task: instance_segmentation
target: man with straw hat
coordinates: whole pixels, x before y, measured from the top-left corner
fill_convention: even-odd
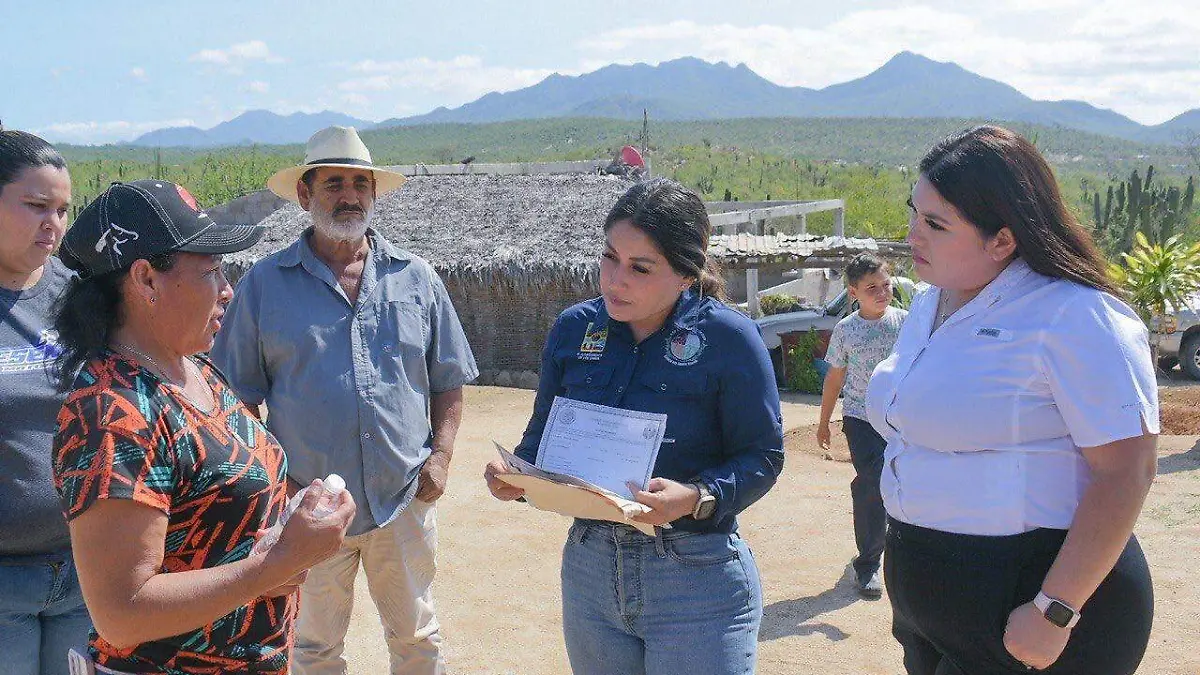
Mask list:
[[[312,225],[292,245],[257,262],[239,283],[211,355],[246,403],[269,408],[268,426],[287,450],[290,487],[295,488],[332,473],[342,475],[359,509],[338,554],[312,569],[304,585],[293,663],[298,675],[344,674],[343,643],[350,619],[354,581],[360,562],[382,621],[391,659],[391,673],[441,673],[444,667],[431,589],[435,571],[436,525],[434,503],[444,490],[462,409],[461,387],[479,374],[446,288],[426,261],[396,247],[369,226],[377,196],[401,187],[405,176],[373,165],[369,152],[353,128],[335,126],[319,131],[309,140],[304,164],[279,171],[267,185],[278,196],[297,203],[312,216]]]

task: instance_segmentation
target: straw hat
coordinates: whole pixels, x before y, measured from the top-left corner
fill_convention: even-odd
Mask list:
[[[267,186],[274,193],[282,198],[295,202],[299,201],[295,185],[305,172],[318,167],[364,168],[373,172],[376,183],[376,196],[398,189],[406,180],[405,176],[373,165],[369,151],[353,127],[331,126],[315,133],[308,141],[304,164],[282,170],[268,179]]]

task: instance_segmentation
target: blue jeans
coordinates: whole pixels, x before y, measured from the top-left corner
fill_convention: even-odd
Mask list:
[[[757,566],[746,543],[738,535],[662,531],[659,537],[649,537],[628,526],[577,520],[571,529],[563,554],[562,577],[564,635],[570,663],[575,675],[716,675],[751,674],[755,671],[758,632],[764,609]]]
[[[56,554],[0,558],[0,670],[8,675],[65,675],[67,671],[67,650],[73,647],[83,651],[87,645],[91,622],[85,606],[75,567],[69,550]]]

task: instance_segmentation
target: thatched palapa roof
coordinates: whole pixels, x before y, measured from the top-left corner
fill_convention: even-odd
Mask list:
[[[598,283],[597,257],[604,244],[603,220],[615,202],[633,183],[622,177],[589,173],[560,174],[411,175],[404,187],[377,200],[372,226],[393,243],[429,261],[444,279],[516,289],[564,287],[592,293]],[[907,243],[803,234],[758,235],[752,234],[713,235],[708,253],[727,270],[758,268],[843,267],[856,252],[870,249],[892,259],[908,256]],[[302,231],[311,225],[310,215],[295,204],[288,203],[261,221],[268,229],[262,240],[249,250],[224,257],[231,278],[237,279],[256,261],[293,243]]]
[[[597,256],[604,243],[602,227],[607,212],[632,183],[619,177],[590,174],[542,175],[413,176],[402,188],[377,200],[372,227],[398,246],[426,259],[444,277],[473,277],[484,284],[536,285],[568,279],[582,285],[595,285],[598,271]],[[226,263],[236,271],[244,271],[257,260],[289,245],[312,223],[309,214],[291,202],[261,221],[268,228],[261,241],[246,251],[225,256]]]

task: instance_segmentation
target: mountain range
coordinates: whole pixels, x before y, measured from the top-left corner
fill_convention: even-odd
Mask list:
[[[1076,100],[1048,101],[1032,99],[1008,84],[973,73],[954,63],[935,61],[911,52],[901,52],[867,76],[819,89],[780,86],[765,79],[743,64],[711,63],[690,56],[659,64],[611,65],[577,76],[551,75],[535,85],[507,93],[491,93],[454,109],[440,107],[426,114],[374,123],[331,112],[282,116],[265,111],[251,111],[207,131],[191,127],[156,130],[134,140],[135,145],[174,146],[211,146],[256,143],[298,143],[328,124],[349,124],[361,129],[441,123],[487,123],[515,120],[571,117],[640,118],[644,110],[655,120],[702,120],[744,118],[961,118],[1019,122],[1074,129],[1146,143],[1179,144],[1190,134],[1200,135],[1200,107],[1158,125],[1144,126],[1118,113]]]
[[[201,129],[195,126],[162,128],[143,134],[130,143],[134,145],[164,147],[213,147],[264,144],[282,144],[303,143],[317,130],[333,125],[353,126],[359,129],[368,129],[375,126],[374,122],[331,111],[324,111],[317,113],[296,113],[285,116],[264,110],[252,110],[208,129]]]

